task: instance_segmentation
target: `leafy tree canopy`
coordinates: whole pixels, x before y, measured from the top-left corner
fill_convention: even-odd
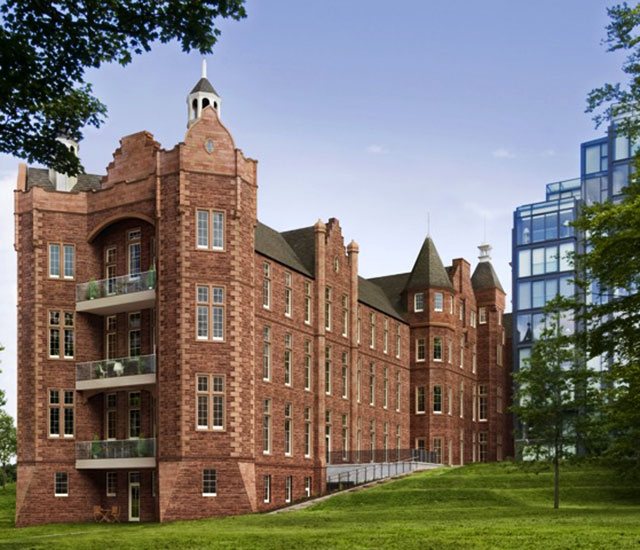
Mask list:
[[[246,17],[243,0],[6,0],[0,8],[0,151],[74,175],[82,169],[77,158],[55,139],[60,136],[66,136],[78,141],[82,139],[82,129],[85,125],[100,126],[106,115],[106,106],[93,95],[91,85],[85,81],[85,70],[90,67],[97,68],[104,63],[116,62],[125,65],[131,62],[133,54],[149,51],[154,41],[167,42],[177,39],[186,53],[194,49],[210,54],[221,32],[214,24],[217,18],[240,19]]]

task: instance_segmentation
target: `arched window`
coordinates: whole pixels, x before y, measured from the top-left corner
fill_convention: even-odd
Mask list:
[[[194,99],[192,103],[192,110],[193,118],[197,118],[198,114],[197,107],[197,99]]]
[[[218,109],[218,105],[217,102],[214,101],[214,105],[213,103],[214,109],[218,110],[216,109]]]
[[[202,101],[202,109],[203,109],[210,105],[208,98],[204,98]]]

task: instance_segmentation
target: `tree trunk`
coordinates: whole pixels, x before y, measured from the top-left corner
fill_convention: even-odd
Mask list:
[[[1,468],[0,469],[2,480],[2,487],[3,493],[6,489],[5,484],[6,483],[6,479],[5,464],[2,464]]]
[[[559,454],[558,447],[557,443],[555,447],[554,460],[554,509],[559,509]]]

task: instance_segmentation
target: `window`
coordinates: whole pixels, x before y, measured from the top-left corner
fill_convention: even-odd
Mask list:
[[[454,313],[454,298],[451,294],[449,304],[449,312],[452,316]]]
[[[66,311],[49,311],[49,357],[57,359],[61,357],[61,337],[62,339],[62,357],[65,359],[74,359],[75,349],[74,313]]]
[[[202,496],[209,497],[213,496],[217,496],[217,471],[214,469],[203,469],[202,480]]]
[[[131,277],[137,277],[141,272],[141,232],[139,228],[128,232],[127,236],[128,244],[128,272]]]
[[[459,400],[459,414],[460,418],[464,418],[464,383],[460,381]]]
[[[129,429],[128,438],[139,438],[141,433],[141,413],[140,409],[141,403],[141,392],[129,392],[128,397]]]
[[[485,385],[479,385],[478,390],[478,409],[479,421],[487,421],[488,417],[488,387]]]
[[[383,427],[383,441],[384,461],[387,463],[389,459],[388,454],[388,435],[389,437],[388,430],[389,432],[388,426],[388,422],[384,422]]]
[[[496,361],[498,366],[502,366],[502,346],[501,344],[497,344],[496,349]]]
[[[292,500],[292,476],[286,476],[285,479],[285,502],[289,504]]]
[[[459,313],[459,320],[464,322],[465,318],[465,300],[460,300]]]
[[[293,436],[292,429],[292,413],[291,411],[292,407],[290,403],[286,403],[284,407],[284,448],[285,456],[292,456],[292,440]]]
[[[357,423],[356,446],[356,461],[359,462],[361,455],[362,433],[362,421],[361,417],[357,417]]]
[[[479,444],[479,462],[487,462],[488,458],[488,437],[486,432],[481,432],[478,434]]]
[[[305,407],[304,412],[305,427],[304,436],[304,454],[305,458],[309,458],[311,455],[311,411],[310,407]]]
[[[450,387],[449,385],[448,390],[447,409],[448,415],[452,415],[453,413],[453,391],[451,385]]]
[[[117,438],[117,393],[111,393],[106,395],[105,414],[105,431],[107,440],[113,440]]]
[[[305,324],[311,324],[312,306],[311,288],[311,284],[309,281],[305,281],[304,284],[305,295],[304,300],[304,320]]]
[[[396,327],[396,358],[400,359],[401,355],[401,331],[399,323]]]
[[[374,313],[370,313],[369,318],[370,316],[370,348],[373,349],[375,348],[375,315]]]
[[[270,503],[271,499],[271,477],[270,475],[267,475],[263,476],[263,498],[265,503]]]
[[[422,293],[416,293],[414,296],[414,311],[417,312],[422,312],[424,309],[424,294]]]
[[[271,272],[271,267],[269,262],[263,262],[263,306],[266,310],[270,308],[271,298],[271,278],[270,280]]]
[[[347,414],[346,414],[342,414],[342,456],[344,461],[348,460],[349,442],[348,416]]]
[[[361,382],[362,360],[359,356],[357,364],[356,388],[356,392],[357,402],[360,403],[361,399]]]
[[[359,305],[357,308],[357,343],[360,344],[361,340],[361,309]]]
[[[141,355],[141,333],[140,329],[141,323],[141,316],[140,312],[136,312],[132,313],[129,313],[128,320],[128,326],[129,330],[128,333],[129,345],[128,347],[129,357],[137,357]]]
[[[271,448],[271,400],[266,398],[263,402],[263,454],[270,454]]]
[[[197,429],[224,430],[225,422],[225,375],[213,375],[199,374],[197,377]]]
[[[291,387],[292,381],[292,338],[290,333],[285,333],[284,340],[284,384]]]
[[[416,388],[416,414],[425,414],[425,389],[422,385]]]
[[[401,438],[401,432],[400,423],[396,424],[396,460],[398,461],[400,460]]]
[[[416,339],[416,361],[425,361],[425,339],[421,338],[417,338],[419,339]]]
[[[439,292],[435,292],[434,295],[434,311],[438,312],[442,312],[443,310],[443,303],[444,299],[443,297],[443,293]]]
[[[396,411],[398,412],[400,411],[401,403],[401,374],[399,370],[397,373],[396,371]]]
[[[196,288],[196,296],[197,300],[196,311],[196,335],[198,340],[206,340],[223,341],[225,336],[225,291],[224,287],[218,286],[210,286],[198,285]]]
[[[114,315],[105,317],[105,347],[106,355],[105,353],[107,359],[113,359],[117,357],[117,317]]]
[[[305,479],[305,494],[306,498],[311,496],[312,486],[312,479],[310,476],[306,476]]]
[[[284,310],[285,316],[291,317],[292,311],[292,290],[291,286],[292,282],[292,278],[291,273],[285,272],[284,276],[285,282],[285,291],[284,300],[285,298]]]
[[[434,438],[433,443],[434,461],[437,463],[442,463],[442,439],[438,438]]]
[[[71,244],[53,243],[49,243],[49,278],[60,278],[61,276],[65,279],[73,279],[75,270],[75,246]]]
[[[375,420],[370,420],[370,427],[369,431],[370,437],[370,461],[374,463],[375,457]]]
[[[436,361],[441,362],[442,360],[443,349],[442,348],[442,338],[436,337],[435,337],[433,341],[434,342],[433,353],[433,357],[434,361]]]
[[[311,389],[311,355],[312,351],[311,346],[311,340],[306,340],[304,344],[305,349],[304,362],[304,387],[306,391]]]
[[[476,417],[477,403],[476,405],[477,399],[477,391],[476,386],[474,383],[472,386],[472,420],[476,422]]]
[[[68,473],[64,472],[56,472],[54,479],[54,495],[57,497],[64,497],[68,496],[69,492],[68,483]]]
[[[348,318],[349,314],[348,303],[349,299],[347,295],[343,295],[342,298],[342,336],[347,338],[348,334]]]
[[[110,247],[105,249],[104,261],[105,265],[105,278],[107,279],[106,284],[106,291],[108,295],[112,295],[116,293],[116,272],[117,266],[116,262],[117,256],[117,251],[116,247]]]
[[[440,414],[442,413],[442,386],[433,386],[433,413]]]
[[[67,438],[73,438],[75,425],[74,422],[74,396],[75,394],[73,390],[49,389],[49,437],[56,438],[62,437]]]
[[[388,319],[385,318],[383,321],[383,351],[386,355],[388,352]]]
[[[475,310],[471,310],[470,313],[470,325],[472,328],[476,328],[477,326],[477,321],[476,312]]]
[[[498,385],[496,389],[496,412],[498,413],[502,413],[503,411],[503,401],[502,386]]]
[[[263,380],[270,381],[271,367],[271,351],[270,336],[271,334],[270,327],[266,326],[263,329]]]
[[[348,353],[343,351],[342,356],[342,386],[341,390],[342,390],[341,394],[344,399],[348,398],[348,371],[349,373],[348,364]]]
[[[106,472],[106,484],[105,482],[106,489],[106,497],[115,497],[117,493],[117,472]]]
[[[331,331],[332,323],[332,289],[328,285],[325,289],[325,328],[327,331]]]
[[[330,396],[331,392],[331,376],[332,366],[331,355],[332,351],[330,346],[326,346],[325,349],[325,393]]]
[[[370,392],[369,399],[369,404],[373,406],[375,403],[375,367],[374,363],[370,364],[369,387]]]
[[[388,367],[385,366],[383,369],[383,408],[387,409],[388,407]]]
[[[487,324],[486,307],[482,306],[484,307],[480,307],[478,311],[479,315],[479,324]]]
[[[464,364],[464,350],[465,340],[463,335],[461,338],[460,336],[459,355],[459,365],[461,369],[463,368]]]
[[[475,341],[472,345],[472,373],[476,373],[477,356],[476,349],[476,344]]]
[[[224,212],[213,210],[202,210],[198,209],[196,213],[196,219],[197,231],[196,244],[197,248],[201,249],[224,250],[224,231],[225,227],[224,216]]]

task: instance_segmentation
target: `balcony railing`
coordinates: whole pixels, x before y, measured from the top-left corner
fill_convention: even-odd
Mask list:
[[[76,311],[103,315],[108,315],[120,312],[131,311],[155,307],[156,269],[133,275],[127,275],[99,280],[94,280],[76,285]]]
[[[153,437],[149,439],[110,440],[104,441],[88,441],[76,443],[76,468],[83,469],[118,468],[141,467],[155,467],[156,441]]]
[[[87,389],[125,386],[155,383],[156,363],[156,358],[155,354],[140,356],[128,357],[80,363],[76,363],[76,389]]]
[[[156,289],[156,270],[151,270],[134,275],[127,275],[98,280],[92,280],[85,283],[81,283],[76,286],[76,301],[80,302],[115,296],[119,296],[143,291]]]

